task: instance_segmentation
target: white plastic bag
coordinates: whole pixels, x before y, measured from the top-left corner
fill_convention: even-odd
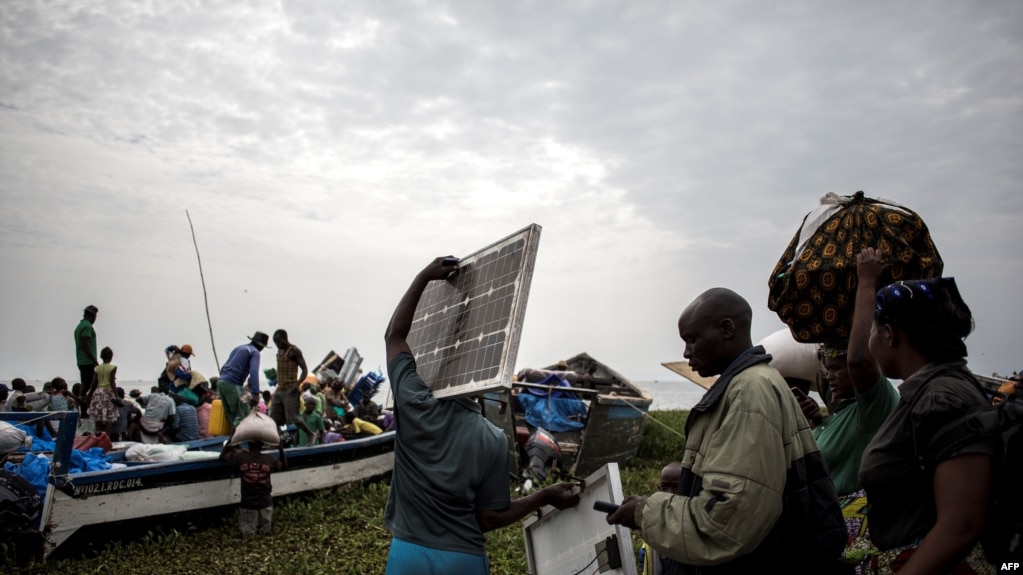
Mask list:
[[[0,455],[4,455],[15,452],[21,447],[31,448],[32,442],[32,437],[17,427],[5,421],[0,421]]]
[[[156,462],[181,460],[183,456],[187,451],[187,447],[183,445],[157,444],[152,444],[136,443],[125,452],[125,459],[129,461],[140,462]]]

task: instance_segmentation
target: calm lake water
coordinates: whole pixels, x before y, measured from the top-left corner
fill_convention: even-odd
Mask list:
[[[691,382],[681,378],[677,380],[665,381],[661,380],[633,382],[639,387],[645,391],[654,399],[650,407],[651,411],[689,409],[698,403],[707,390]]]

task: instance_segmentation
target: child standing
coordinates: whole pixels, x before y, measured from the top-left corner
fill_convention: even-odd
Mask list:
[[[661,575],[664,570],[664,562],[660,556],[661,555],[644,541],[639,552],[639,571],[641,575]],[[673,493],[677,492],[678,486],[681,476],[681,463],[677,462],[672,462],[663,468],[661,472],[658,488],[659,491]]]
[[[314,445],[325,435],[325,426],[322,418],[316,410],[316,404],[313,400],[305,404],[305,409],[301,416],[302,420],[308,429],[314,433],[312,438],[303,430],[299,427],[299,446]]]
[[[97,432],[103,432],[111,436],[113,427],[120,415],[118,408],[122,402],[116,397],[116,374],[117,366],[112,363],[113,353],[111,347],[104,347],[99,354],[103,363],[95,368],[93,381],[85,403],[88,407],[87,413],[95,422]]]
[[[282,445],[279,446],[280,460],[271,455],[262,453],[263,443],[258,441],[248,441],[248,450],[239,445],[231,445],[234,438],[234,434],[224,445],[220,458],[237,467],[241,474],[241,498],[239,512],[239,528],[243,537],[258,534],[265,535],[271,532],[273,504],[272,495],[271,472],[286,469],[286,459]]]

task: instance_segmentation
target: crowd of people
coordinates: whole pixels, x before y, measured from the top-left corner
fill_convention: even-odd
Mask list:
[[[991,504],[994,471],[1001,461],[1001,436],[982,432],[958,442],[954,450],[943,448],[949,437],[940,430],[1020,389],[1019,380],[992,398],[967,368],[965,339],[973,328],[973,318],[952,277],[905,281],[877,286],[884,261],[881,251],[866,247],[856,259],[858,281],[849,340],[820,345],[821,368],[828,385],[823,391],[827,415],[803,392],[787,393],[789,385],[770,365],[771,357],[749,340],[751,309],[739,295],[719,287],[704,293],[685,309],[677,322],[686,360],[702,376],[720,376],[688,417],[680,483],[674,491],[628,497],[606,521],[638,529],[659,560],[645,563],[649,573],[785,573],[976,574],[997,572],[998,550],[984,549],[981,544]],[[897,389],[889,379],[902,380]]]
[[[1000,438],[978,434],[946,450],[946,426],[981,407],[1009,400],[1022,387],[1019,378],[991,398],[966,366],[966,338],[973,329],[973,317],[953,278],[933,278],[878,285],[885,262],[882,251],[866,247],[856,257],[857,287],[848,340],[823,343],[819,351],[823,408],[771,366],[772,356],[751,341],[752,308],[742,296],[724,287],[708,289],[684,308],[676,323],[687,361],[700,376],[718,378],[689,414],[679,460],[667,465],[657,493],[627,496],[605,521],[633,528],[644,538],[644,574],[671,574],[991,573],[995,571],[980,542],[991,505],[993,479],[1002,449]],[[311,377],[303,354],[283,330],[276,330],[276,387],[260,393],[260,355],[271,339],[260,331],[232,351],[217,378],[206,379],[191,366],[192,346],[170,346],[160,383],[146,396],[118,388],[112,349],[96,351],[95,306],[88,306],[75,334],[82,387],[72,390],[58,377],[43,390],[50,409],[78,409],[111,437],[183,441],[208,435],[208,402],[218,396],[232,432],[254,408],[268,414],[279,427],[294,426],[296,446],[329,442],[396,429],[394,468],[384,518],[392,537],[386,573],[488,573],[484,533],[513,523],[547,504],[562,509],[579,504],[580,486],[570,482],[552,484],[518,499],[511,499],[507,438],[469,398],[437,399],[417,373],[416,360],[406,340],[419,299],[429,282],[445,279],[459,267],[453,258],[437,258],[417,275],[396,308],[385,333],[388,373],[395,400],[395,414],[383,413],[366,393],[353,403],[340,379]],[[244,532],[269,532],[269,474],[286,464],[284,457],[268,459],[250,445],[248,454],[226,448],[222,458],[250,470],[251,484],[243,483]],[[6,406],[26,410],[40,398],[20,380],[14,380]]]
[[[98,351],[95,325],[99,309],[89,304],[74,331],[77,364],[82,382],[69,386],[65,379],[58,377],[45,383],[37,390],[20,378],[12,379],[10,387],[0,383],[0,411],[78,411],[81,427],[89,433],[105,434],[111,442],[174,443],[209,438],[213,404],[219,403],[227,420],[227,433],[231,433],[252,408],[269,414],[282,429],[292,426],[298,435],[285,435],[285,441],[298,446],[342,441],[347,438],[379,434],[393,425],[393,415],[382,411],[369,394],[358,392],[359,400],[353,405],[347,400],[357,381],[347,390],[343,381],[330,370],[319,376],[310,375],[301,350],[290,343],[285,330],[276,330],[273,340],[277,348],[277,380],[269,381],[274,391],[259,389],[260,353],[268,346],[269,336],[258,331],[244,344],[233,349],[217,377],[208,378],[193,366],[194,351],[190,344],[168,346],[163,350],[164,360],[157,382],[146,394],[135,388],[128,393],[119,385],[113,349],[105,347]],[[38,431],[56,435],[59,423],[53,420],[38,425]]]
[[[991,501],[993,473],[1000,456],[999,438],[989,433],[969,436],[952,450],[942,448],[945,427],[999,399],[987,396],[966,367],[965,339],[973,327],[972,315],[952,278],[908,280],[885,286],[878,285],[884,257],[880,249],[866,248],[855,258],[858,281],[849,340],[820,346],[826,413],[771,365],[773,357],[751,341],[752,308],[742,296],[724,287],[708,289],[687,306],[678,319],[678,331],[689,366],[701,376],[718,378],[688,416],[680,461],[664,470],[660,490],[647,496],[629,495],[605,521],[636,529],[644,541],[644,575],[707,574],[994,573],[997,556],[986,554],[980,543]],[[559,482],[514,501],[509,495],[507,444],[499,429],[482,416],[478,404],[465,398],[438,400],[417,373],[416,361],[406,341],[420,296],[431,281],[444,280],[457,269],[457,261],[438,257],[417,275],[393,313],[385,335],[390,380],[398,419],[394,469],[384,521],[392,536],[386,574],[489,573],[483,533],[510,524],[546,504],[566,509],[579,503],[578,486]],[[1003,396],[1020,388],[1018,380]],[[890,379],[903,380],[896,389]]]

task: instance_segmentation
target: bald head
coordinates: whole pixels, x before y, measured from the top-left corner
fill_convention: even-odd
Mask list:
[[[708,318],[715,321],[723,320],[727,318],[732,320],[738,329],[742,329],[748,333],[751,325],[752,309],[744,298],[730,289],[717,287],[709,289],[698,296],[683,312],[682,316],[685,317],[687,313],[692,314],[693,319]]]
[[[746,300],[733,291],[725,288],[713,288],[704,292],[685,308],[678,320],[679,333],[685,345],[684,357],[689,360],[690,366],[702,376],[711,376],[719,374],[736,358],[752,346],[750,331],[752,314],[751,308]]]

